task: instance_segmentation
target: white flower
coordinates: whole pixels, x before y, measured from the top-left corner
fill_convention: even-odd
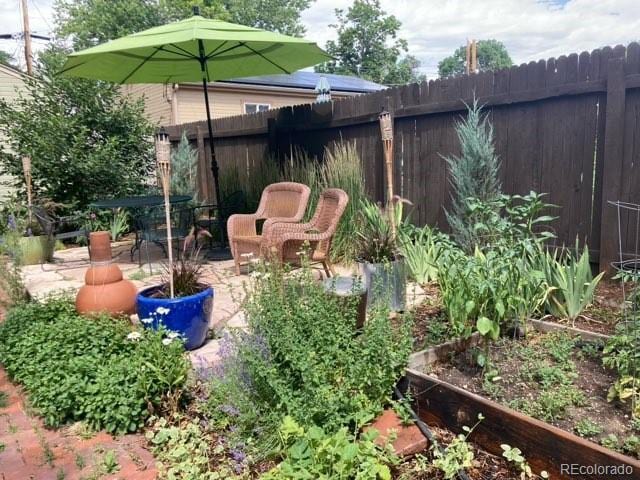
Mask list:
[[[298,251],[295,253],[297,256],[301,256],[305,254],[305,251]]]
[[[171,338],[164,338],[162,341],[163,345],[168,346],[166,345],[170,345],[173,341],[173,339]]]
[[[240,255],[241,257],[246,258],[250,258],[254,256],[254,253],[250,252],[249,253],[245,253]]]
[[[249,276],[256,279],[261,277],[262,275],[262,273],[258,271],[254,271],[250,273]]]
[[[140,319],[140,321],[141,323],[146,324],[152,323],[153,319],[151,318],[144,318]]]
[[[140,332],[136,331],[129,333],[126,338],[131,341],[138,341],[142,338],[142,334]]]
[[[270,277],[270,273],[265,273],[264,275],[263,273],[263,278],[266,279]]]
[[[160,315],[165,315],[169,313],[170,313],[170,309],[163,307],[157,307],[156,309],[156,313]]]
[[[177,332],[172,331],[168,333],[167,337],[170,339],[174,339],[180,337],[180,334]]]

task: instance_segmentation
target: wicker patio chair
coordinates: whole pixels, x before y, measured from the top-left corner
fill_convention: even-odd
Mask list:
[[[264,240],[262,246],[262,254],[293,265],[300,265],[301,256],[300,252],[306,248],[310,248],[310,262],[315,263],[321,263],[328,278],[335,274],[329,259],[331,241],[349,200],[347,193],[340,189],[332,188],[324,190],[320,196],[314,215],[308,223],[272,223],[264,232]]]
[[[257,211],[252,214],[236,214],[229,217],[227,224],[227,231],[232,254],[236,268],[236,273],[240,275],[240,265],[244,255],[251,254],[258,256],[261,251],[262,235],[258,234],[257,221],[264,220],[263,230],[268,229],[271,224],[279,222],[299,222],[304,215],[310,195],[310,188],[303,184],[291,182],[281,182],[267,186],[263,191]]]

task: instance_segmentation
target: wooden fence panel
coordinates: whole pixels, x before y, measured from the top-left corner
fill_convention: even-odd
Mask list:
[[[299,147],[321,160],[326,147],[337,140],[354,141],[363,163],[367,189],[373,200],[384,201],[384,165],[377,116],[384,108],[393,114],[395,137],[394,152],[395,192],[414,203],[412,219],[415,223],[436,225],[447,231],[445,211],[451,204],[448,168],[443,157],[460,154],[460,148],[454,126],[475,96],[483,106],[493,126],[495,149],[501,160],[500,176],[505,193],[525,194],[532,190],[548,194],[546,200],[560,207],[552,213],[560,217],[553,223],[558,244],[573,245],[576,238],[588,243],[603,269],[617,257],[617,216],[607,200],[640,202],[640,46],[635,42],[627,47],[616,46],[529,63],[503,70],[413,84],[323,104],[301,105],[247,115],[213,120],[216,155],[222,172],[234,168],[240,169],[246,179],[265,162],[283,158]],[[208,200],[213,198],[206,125],[202,122],[168,127],[175,142],[183,129],[200,152],[199,159],[200,188]],[[633,251],[634,227],[623,221],[624,250]]]

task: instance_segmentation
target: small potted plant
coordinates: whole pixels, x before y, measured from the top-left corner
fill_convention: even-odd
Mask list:
[[[166,221],[167,247],[168,258],[165,275],[162,284],[142,290],[137,296],[136,301],[139,320],[145,327],[164,328],[183,338],[187,350],[199,348],[206,339],[213,300],[213,288],[200,282],[202,264],[199,258],[198,235],[209,235],[206,231],[193,228],[185,240],[182,254],[176,263],[173,259],[173,244],[170,202],[171,156],[171,146],[168,134],[162,127],[156,135],[156,151],[158,175],[160,180],[164,197],[164,205]]]
[[[166,266],[161,284],[150,287],[139,292],[136,298],[137,310],[140,321],[144,327],[158,329],[162,327],[179,335],[185,342],[185,349],[190,350],[198,348],[205,342],[207,335],[214,294],[212,287],[201,282],[202,266],[199,254],[200,248],[195,246],[195,234],[193,229],[189,236],[185,239],[183,251],[181,257],[171,265]],[[205,235],[209,232],[200,231],[196,235]],[[170,288],[171,278],[173,285],[173,296]]]
[[[55,243],[55,239],[44,231],[39,222],[29,219],[29,214],[15,209],[7,215],[6,226],[6,230],[4,235],[6,247],[16,263],[23,265],[31,265],[44,263],[51,260],[53,254]]]
[[[402,200],[396,197],[386,209],[365,199],[361,204],[360,221],[356,232],[358,247],[358,260],[367,290],[367,305],[370,306],[379,302],[387,302],[390,309],[394,311],[403,311],[405,306],[406,276],[404,260],[399,251],[395,225],[399,225],[402,214]]]

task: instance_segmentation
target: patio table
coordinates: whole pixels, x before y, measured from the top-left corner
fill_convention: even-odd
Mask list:
[[[134,196],[106,199],[101,199],[94,202],[89,206],[98,209],[110,209],[114,210],[120,208],[133,209],[149,207],[161,205],[164,203],[164,197],[161,195],[148,195],[144,196]],[[170,195],[170,203],[173,204],[185,203],[191,200],[193,196],[187,195]]]
[[[140,211],[148,208],[160,206],[164,203],[164,196],[160,195],[144,195],[140,196],[133,196],[105,199],[100,199],[90,204],[90,207],[102,210],[110,209],[115,211],[117,209],[122,208],[135,211]],[[142,243],[142,239],[139,233],[139,223],[136,219],[136,212],[133,215],[134,220],[133,225],[135,236],[135,240],[130,252],[131,258],[134,259],[134,254],[140,247]],[[169,198],[170,204],[174,205],[189,202],[193,197],[189,195],[171,195]]]

